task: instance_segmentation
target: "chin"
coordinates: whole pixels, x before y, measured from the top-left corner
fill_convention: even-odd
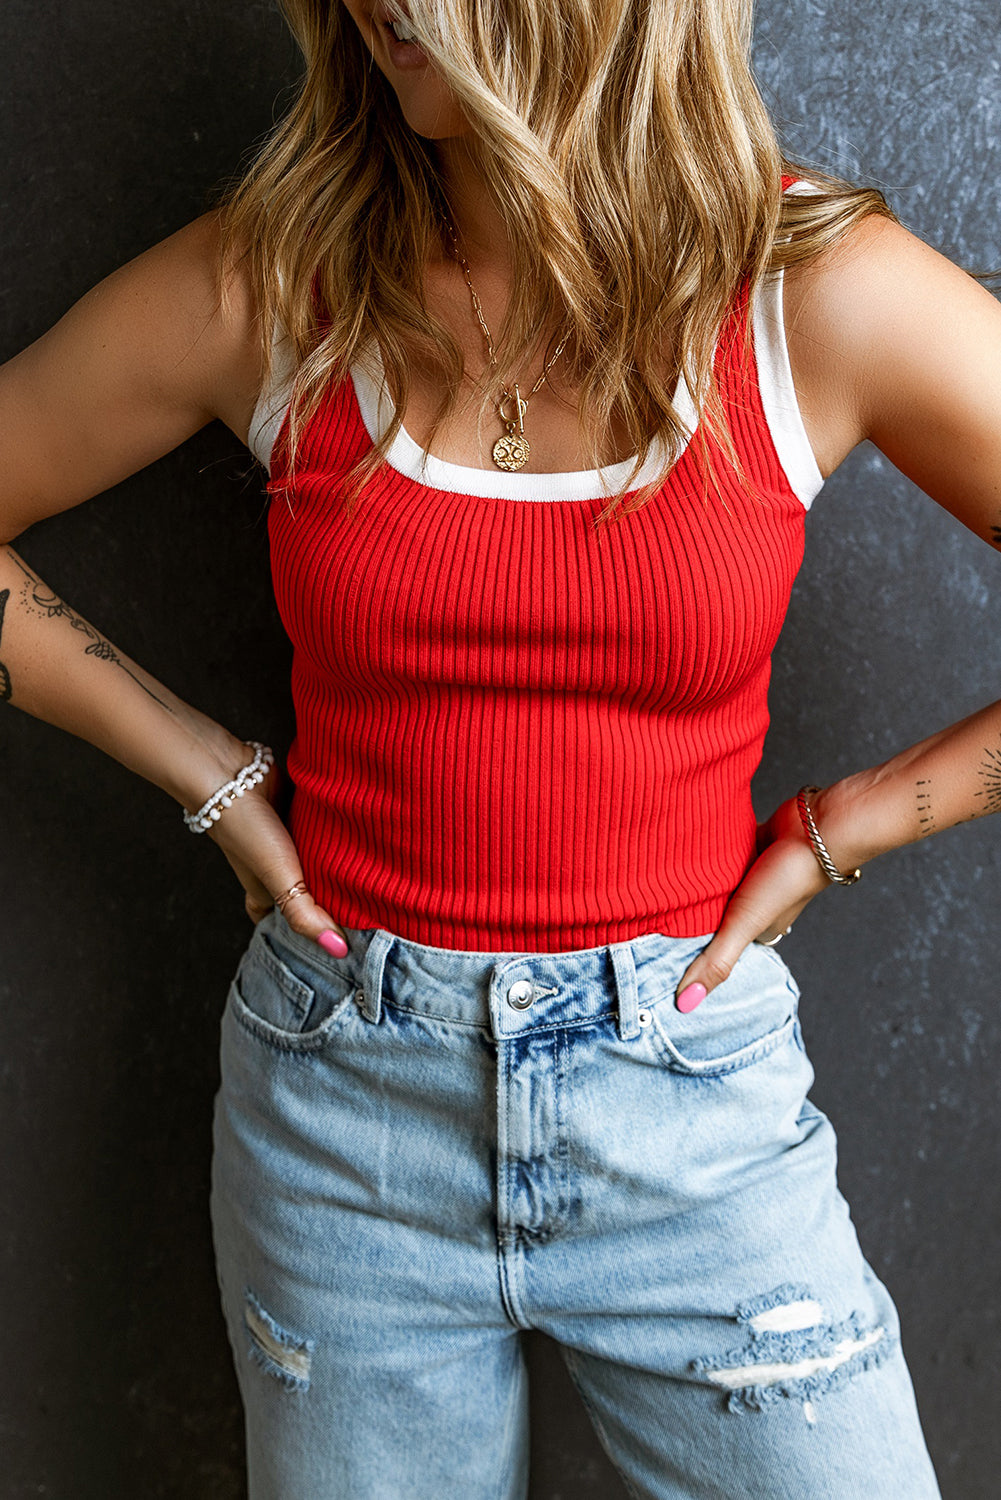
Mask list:
[[[423,128],[418,124],[407,120],[415,134],[429,141],[441,141],[465,136],[469,133],[466,129]]]
[[[441,140],[470,134],[469,122],[453,105],[446,105],[438,108],[430,107],[425,103],[415,106],[398,95],[401,112],[406,122],[414,133],[428,140]]]

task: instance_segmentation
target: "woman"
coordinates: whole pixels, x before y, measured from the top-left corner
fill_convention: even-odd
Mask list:
[[[538,1326],[558,1340],[603,1442],[631,1492],[645,1496],[936,1496],[889,1296],[863,1260],[835,1180],[834,1132],[812,1103],[792,978],[774,947],[812,897],[881,853],[999,806],[987,765],[1001,735],[1000,703],[826,789],[802,788],[757,828],[748,790],[765,735],[768,664],[802,550],[804,514],[826,476],[866,437],[989,545],[1001,545],[1001,428],[991,396],[1001,372],[1001,313],[983,289],[900,228],[877,196],[784,168],[746,66],[749,4],[663,0],[412,0],[405,15],[374,0],[288,0],[308,66],[300,101],[233,198],[108,279],[0,374],[7,479],[0,518],[4,539],[112,484],[220,417],[268,465],[275,594],[293,642],[297,727],[287,819],[273,757],[183,703],[52,597],[10,545],[0,551],[0,686],[10,703],[80,734],[170,793],[234,866],[255,928],[227,998],[215,1119],[212,1210],[220,1285],[246,1411],[251,1496],[518,1496],[525,1490],[527,1405],[519,1330]]]

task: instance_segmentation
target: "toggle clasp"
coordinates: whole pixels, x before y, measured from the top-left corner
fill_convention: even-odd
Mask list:
[[[514,429],[517,424],[519,437],[524,435],[523,417],[527,409],[527,402],[520,397],[519,385],[516,383],[514,387],[514,398],[506,393],[498,408],[501,419],[508,429],[510,435],[514,436]],[[508,416],[506,409],[510,399],[515,402],[517,416],[513,417]]]

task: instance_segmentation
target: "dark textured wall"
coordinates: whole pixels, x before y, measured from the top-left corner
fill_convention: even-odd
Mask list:
[[[0,1500],[44,1494],[62,1500],[142,1494],[153,1500],[234,1500],[243,1493],[241,1414],[214,1282],[207,1210],[209,1131],[224,990],[250,932],[239,888],[220,852],[186,834],[174,803],[85,744],[8,709],[0,725],[0,1153],[3,1301],[0,1336]],[[999,1335],[995,1254],[1001,1222],[997,1133],[999,825],[994,821],[964,826],[870,866],[859,888],[828,892],[805,913],[784,951],[802,983],[804,1029],[819,1077],[814,1096],[841,1133],[841,1179],[865,1250],[900,1305],[906,1349],[946,1500],[997,1494]],[[294,77],[294,58],[271,4],[170,0],[6,0],[0,12],[0,246],[0,356],[16,352],[109,270],[191,218],[270,122],[276,96]],[[1001,560],[908,484],[875,451],[860,450],[829,483],[809,520],[807,556],[775,663],[772,729],[755,791],[762,814],[806,780],[824,782],[880,759],[1001,695],[995,636]],[[48,584],[175,691],[242,734],[288,749],[288,649],[270,595],[262,489],[242,449],[215,427],[122,486],[28,532],[16,544]],[[999,263],[1000,48],[997,0],[764,0],[755,47],[762,84],[789,144],[802,158],[880,183],[910,227],[970,266]],[[588,1429],[553,1347],[535,1341],[533,1500],[612,1500],[624,1493]]]

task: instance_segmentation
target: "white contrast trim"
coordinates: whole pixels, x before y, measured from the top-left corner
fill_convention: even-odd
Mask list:
[[[809,508],[825,482],[804,425],[793,381],[785,331],[784,310],[784,272],[780,270],[767,277],[760,285],[752,312],[752,327],[759,388],[766,419],[780,462],[792,489],[805,508]],[[808,182],[800,181],[786,189],[789,194],[808,193],[813,189]]]
[[[402,427],[386,455],[389,466],[416,482],[442,491],[482,497],[528,501],[585,501],[615,493],[628,478],[635,457],[599,469],[545,473],[520,473],[463,466],[429,455],[426,460],[423,448]],[[362,419],[374,444],[392,420],[395,408],[384,378],[381,354],[374,340],[350,369]],[[688,433],[686,448],[697,425],[697,415],[688,388],[680,381],[673,403]],[[635,489],[654,478],[662,469],[666,453],[662,443],[656,442],[632,484]]]
[[[760,287],[751,313],[759,387],[766,419],[782,467],[797,498],[808,509],[824,482],[804,426],[792,378],[785,333],[783,301],[784,276],[781,271],[766,278]],[[389,466],[417,483],[445,491],[482,497],[530,501],[585,501],[613,494],[627,481],[634,457],[599,469],[542,474],[480,469],[429,456],[402,426],[386,456]],[[273,366],[271,380],[258,399],[250,425],[247,445],[264,467],[270,471],[271,452],[289,407],[295,368],[291,347],[279,329],[272,344]],[[389,426],[395,409],[386,384],[379,346],[374,340],[352,365],[350,372],[363,423],[373,444]],[[688,434],[682,453],[697,428],[697,411],[686,383],[680,380],[673,403]],[[640,488],[662,470],[665,456],[663,444],[656,442],[632,485]],[[808,183],[795,183],[787,192],[810,192]]]
[[[272,341],[272,369],[270,381],[261,392],[252,417],[248,434],[248,447],[264,468],[270,472],[271,458],[275,441],[289,407],[295,371],[295,363],[290,343],[281,331],[277,329]]]

